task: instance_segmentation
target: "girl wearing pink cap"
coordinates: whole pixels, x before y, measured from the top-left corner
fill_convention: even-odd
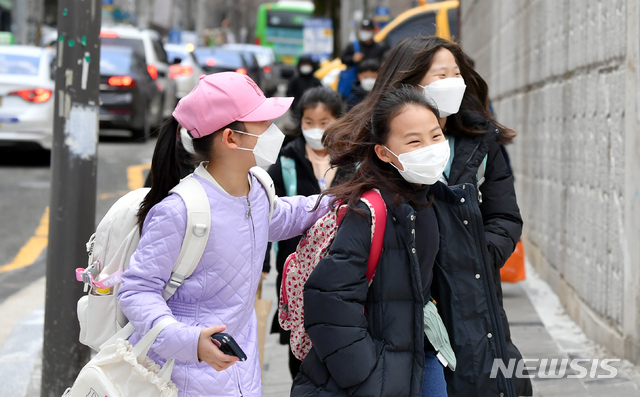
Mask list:
[[[182,396],[262,396],[254,299],[260,276],[267,242],[287,239],[300,234],[328,211],[325,200],[314,210],[318,197],[289,197],[278,199],[270,219],[267,191],[248,170],[257,165],[264,166],[275,163],[284,137],[272,120],[284,114],[290,107],[293,98],[266,98],[256,84],[247,76],[230,72],[210,75],[202,78],[194,90],[179,102],[171,118],[161,129],[152,162],[152,186],[138,213],[141,235],[141,240],[122,278],[123,282],[119,292],[119,302],[123,311],[136,330],[130,341],[135,344],[154,324],[167,317],[172,317],[179,321],[163,329],[148,355],[159,364],[175,358],[172,379]],[[168,301],[163,300],[162,292],[177,259],[186,229],[186,207],[180,196],[168,191],[179,182],[179,168],[176,157],[176,148],[182,144],[200,165],[193,174],[207,192],[211,210],[211,232],[205,249],[197,268]],[[211,335],[223,331],[231,335],[248,357],[246,361],[222,353],[210,339]]]

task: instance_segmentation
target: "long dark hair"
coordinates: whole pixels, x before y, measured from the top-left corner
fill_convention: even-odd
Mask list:
[[[192,140],[195,154],[186,153],[179,137],[179,130],[181,126],[174,117],[167,119],[160,129],[158,138],[152,158],[151,171],[151,189],[142,202],[137,214],[139,230],[141,234],[144,221],[151,208],[168,196],[170,190],[180,182],[180,162],[187,162],[193,165],[209,160],[213,155],[213,141],[224,129],[229,128],[241,131],[245,131],[244,123],[236,121],[220,129],[212,134]],[[184,156],[189,156],[185,160]]]
[[[373,89],[360,104],[356,105],[351,111],[327,129],[326,133],[327,137],[326,144],[332,156],[343,158],[349,151],[349,146],[353,138],[369,128],[372,110],[386,93],[403,85],[417,86],[431,67],[434,55],[438,49],[444,48],[450,51],[454,57],[467,87],[462,102],[460,109],[478,114],[488,120],[501,129],[500,142],[504,144],[509,142],[516,136],[516,132],[503,126],[494,120],[489,108],[488,86],[479,74],[475,71],[458,45],[444,39],[433,36],[427,37],[413,37],[404,39],[391,49],[385,58],[380,70]],[[463,135],[472,136],[485,133],[471,128],[464,124],[460,112],[447,118],[447,131],[453,135]]]
[[[376,104],[370,116],[369,128],[358,130],[349,146],[348,152],[334,159],[337,166],[347,165],[357,161],[359,166],[353,177],[349,180],[325,191],[325,195],[335,195],[335,200],[348,205],[351,209],[356,210],[356,206],[363,193],[374,188],[381,188],[396,194],[396,201],[402,196],[412,203],[415,189],[412,184],[405,181],[394,167],[380,159],[375,152],[375,144],[383,145],[387,142],[390,132],[391,121],[409,105],[421,106],[430,111],[437,117],[438,112],[420,92],[409,86],[402,86],[397,89],[384,94]],[[417,202],[413,204],[422,205]]]

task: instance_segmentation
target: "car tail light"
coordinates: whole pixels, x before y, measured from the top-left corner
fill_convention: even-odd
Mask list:
[[[154,65],[148,65],[147,68],[148,73],[149,73],[153,80],[156,80],[158,76],[158,68]]]
[[[271,67],[267,66],[266,65],[263,69],[264,72],[266,73],[270,73],[272,71]]]
[[[234,71],[237,73],[241,73],[239,74],[247,75],[247,70],[243,68],[239,68]]]
[[[134,84],[132,77],[128,76],[113,76],[108,79],[108,84],[111,86],[122,86],[126,87],[131,86]]]
[[[193,67],[189,66],[178,65],[174,65],[170,66],[170,73],[171,77],[175,78],[178,77],[187,77],[192,75],[193,73]]]
[[[7,95],[16,95],[21,97],[29,102],[38,103],[43,103],[49,100],[52,95],[52,91],[48,89],[44,88],[37,88],[33,89],[25,89],[11,92]]]
[[[103,38],[116,38],[118,37],[118,33],[114,31],[112,31],[104,30],[100,32],[100,36]]]
[[[261,45],[261,39],[260,37],[256,37],[255,40],[255,44],[257,45]]]
[[[210,58],[206,60],[206,62],[207,66],[211,66],[211,67],[215,66],[216,62],[216,60],[212,58]]]

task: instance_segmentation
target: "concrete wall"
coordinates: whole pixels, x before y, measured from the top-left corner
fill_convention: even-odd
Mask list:
[[[532,263],[559,295],[568,312],[583,328],[588,335],[617,354],[639,363],[640,297],[640,140],[638,134],[638,82],[639,12],[637,0],[461,0],[462,47],[475,60],[477,69],[489,84],[491,98],[500,122],[516,130],[520,134],[508,148],[515,174],[518,199],[525,223],[525,250]]]

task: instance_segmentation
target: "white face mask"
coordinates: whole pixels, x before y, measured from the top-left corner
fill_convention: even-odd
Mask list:
[[[376,78],[370,77],[369,78],[365,78],[360,82],[361,86],[365,91],[370,92],[373,88],[375,84],[376,80]]]
[[[261,135],[257,135],[241,131],[233,130],[238,133],[253,136],[258,138],[256,143],[253,149],[243,148],[237,148],[239,149],[253,152],[257,165],[261,167],[266,167],[275,163],[277,159],[283,142],[284,142],[285,136],[273,122]]]
[[[359,32],[359,36],[360,40],[364,41],[368,41],[372,39],[374,35],[373,32],[366,30],[362,30]]]
[[[388,151],[397,157],[403,168],[401,171],[395,164],[391,163],[398,171],[407,182],[419,184],[432,185],[438,181],[444,170],[449,159],[450,153],[450,149],[449,142],[445,141],[412,151],[397,155],[390,150],[385,146]]]
[[[306,64],[302,65],[301,65],[299,69],[301,74],[306,75],[312,74],[313,68],[311,65]]]
[[[304,138],[306,142],[312,149],[317,150],[321,150],[325,149],[322,143],[322,137],[324,133],[324,129],[319,128],[304,129],[303,127],[302,131]]]
[[[194,155],[197,153],[196,152],[193,145],[193,139],[189,134],[186,129],[187,128],[182,127],[181,129],[180,127],[180,135],[182,144],[185,150],[190,154]]]
[[[437,80],[426,86],[419,86],[423,88],[423,92],[426,98],[432,101],[438,109],[440,118],[445,118],[458,112],[466,89],[466,86],[462,78],[444,78],[446,79]]]

